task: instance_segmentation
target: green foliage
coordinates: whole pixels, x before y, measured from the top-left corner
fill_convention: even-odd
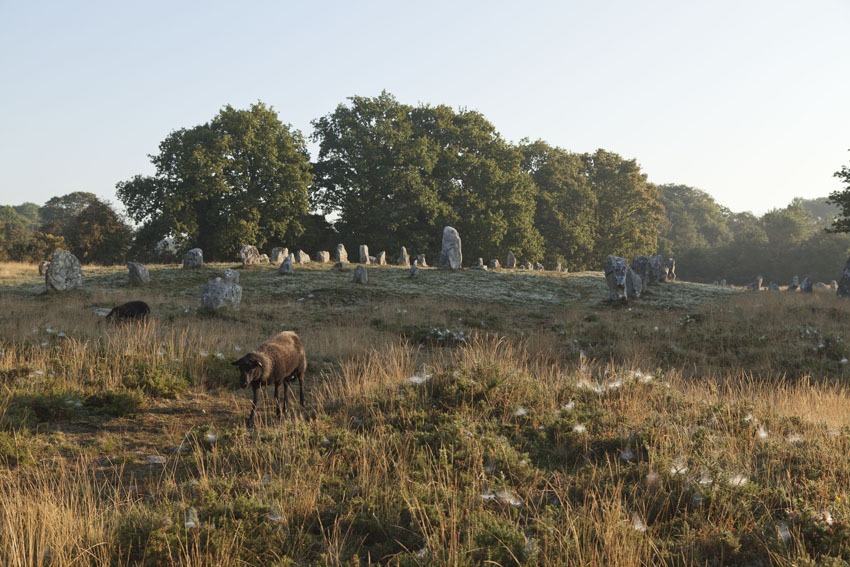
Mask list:
[[[132,241],[132,229],[109,204],[96,200],[74,216],[66,233],[72,253],[83,263],[88,264],[94,263],[105,265],[121,264],[127,260],[126,256]]]
[[[349,106],[339,105],[334,112],[314,121],[313,139],[320,144],[319,158],[315,166],[316,180],[312,195],[313,202],[325,211],[340,214],[335,226],[351,246],[367,241],[377,250],[386,249],[392,258],[401,245],[434,259],[439,252],[443,225],[455,226],[463,236],[464,250],[469,257],[496,257],[511,248],[519,256],[534,260],[542,257],[542,240],[533,223],[535,185],[521,167],[522,156],[518,149],[505,142],[481,114],[467,110],[456,111],[446,106],[410,106],[401,103],[384,91],[378,98],[351,97]]]
[[[308,203],[307,187],[311,180],[307,150],[301,133],[282,123],[272,108],[259,101],[247,110],[239,110],[227,105],[208,123],[191,128],[174,131],[159,145],[160,152],[151,158],[157,170],[153,177],[138,176],[117,185],[118,195],[133,220],[142,223],[147,242],[152,242],[169,235],[187,234],[189,245],[203,248],[206,259],[232,259],[243,244],[252,243],[260,247],[268,243],[285,242],[303,232],[301,220],[307,213]]]
[[[122,382],[126,388],[139,390],[153,397],[168,398],[173,398],[178,394],[184,392],[189,386],[189,379],[185,372],[182,368],[165,364],[161,364],[151,361],[140,359],[136,363],[133,369],[124,376]]]
[[[710,195],[700,190],[684,185],[659,185],[659,198],[664,208],[665,216],[659,237],[659,252],[666,257],[677,257],[683,252],[697,248],[715,247],[729,242],[733,237],[723,210]]]
[[[840,210],[839,216],[834,219],[832,225],[829,230],[833,232],[841,232],[843,233],[850,232],[850,167],[846,166],[842,166],[840,170],[834,173],[835,177],[839,178],[846,187],[844,189],[836,191],[830,194],[826,203],[837,206]]]

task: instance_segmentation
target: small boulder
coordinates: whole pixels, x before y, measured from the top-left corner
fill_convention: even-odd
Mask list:
[[[198,248],[193,248],[186,252],[184,256],[182,265],[184,269],[190,269],[199,268],[203,267],[203,254],[202,249]]]
[[[509,269],[513,269],[517,267],[517,261],[515,256],[512,251],[508,251],[507,258],[506,262],[505,267]]]
[[[239,252],[239,258],[244,267],[249,265],[260,264],[260,255],[257,248],[252,245],[244,245]]]
[[[362,265],[360,265],[355,268],[352,280],[353,283],[364,284],[368,283],[368,273],[366,267]]]
[[[408,277],[411,278],[415,278],[419,276],[420,271],[418,267],[414,264],[415,265],[410,266],[410,269],[408,273]]]
[[[370,259],[368,246],[364,244],[359,246],[359,264],[370,265]]]
[[[530,261],[524,264],[524,269],[529,270],[533,270],[534,268],[534,267]]]
[[[129,284],[132,286],[142,286],[150,283],[150,276],[149,272],[144,265],[134,262],[128,262],[127,265],[128,270]]]
[[[823,282],[818,282],[814,284],[814,290],[820,292],[827,291],[825,290],[831,289],[829,285]]]
[[[278,270],[278,274],[294,274],[294,269],[293,265],[294,261],[293,254],[289,254],[283,261],[280,266]]]
[[[801,292],[806,293],[813,293],[813,282],[807,277],[805,277],[800,285]]]
[[[277,247],[272,249],[271,262],[275,264],[279,264],[283,262],[289,254],[288,248],[284,247]]]
[[[331,271],[348,271],[347,264],[346,262],[337,262],[332,266]]]
[[[719,281],[719,285],[723,287],[725,287],[727,286],[727,282],[726,279],[722,279]]]
[[[45,274],[45,280],[48,291],[68,291],[82,287],[82,272],[79,260],[71,253],[64,250],[58,249],[53,253],[53,258],[48,267]]]
[[[418,254],[415,263],[420,268],[424,267],[428,267],[425,256],[424,254]]]
[[[386,252],[384,251],[380,251],[375,257],[375,261],[373,262],[377,265],[386,265]]]
[[[222,277],[218,277],[207,282],[203,289],[201,301],[202,308],[217,310],[223,307],[238,308],[241,301],[242,293],[242,287],[237,284],[239,276],[235,271],[227,269]]]
[[[299,249],[294,255],[294,262],[298,264],[307,264],[311,262],[309,255],[304,251]]]
[[[471,269],[488,271],[488,268],[484,263],[482,258],[478,258],[477,262],[472,267],[471,265]]]
[[[317,262],[322,263],[328,263],[330,262],[330,258],[331,256],[329,251],[319,251],[317,254]]]
[[[439,262],[440,269],[457,270],[461,269],[462,263],[462,246],[460,237],[458,232],[454,227],[447,226],[443,228],[442,243]]]
[[[763,281],[763,277],[759,274],[749,285],[748,283],[747,289],[757,291],[761,289]]]
[[[556,262],[554,267],[554,271],[559,273],[563,271],[563,268],[561,262]]]
[[[780,289],[779,285],[775,282],[770,282],[768,286],[768,290],[771,291],[780,291]]]
[[[544,269],[544,267],[542,263],[538,262],[536,262],[533,267],[534,270],[539,271],[543,271]]]
[[[491,259],[488,264],[488,268],[491,269],[500,269],[501,267],[500,261],[497,259]]]

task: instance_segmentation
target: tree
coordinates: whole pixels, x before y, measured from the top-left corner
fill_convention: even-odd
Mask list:
[[[582,155],[588,182],[596,197],[595,212],[596,223],[595,244],[593,259],[595,266],[602,266],[607,255],[611,254],[628,258],[657,252],[659,227],[663,217],[663,208],[659,201],[657,187],[647,182],[647,175],[642,173],[635,160],[626,160],[614,153],[599,149],[595,153]]]
[[[51,198],[39,210],[39,216],[41,223],[41,231],[47,233],[67,238],[67,232],[75,216],[88,206],[97,201],[96,195],[89,192],[78,191],[65,195]]]
[[[832,226],[828,230],[831,232],[850,232],[850,167],[846,166],[842,166],[840,170],[834,173],[834,177],[839,178],[846,186],[845,188],[831,193],[827,200],[828,203],[835,205],[840,208],[840,215],[834,219]]]
[[[467,257],[495,257],[510,250],[533,261],[542,256],[542,239],[534,226],[534,196],[536,189],[530,176],[522,170],[522,154],[518,149],[504,141],[481,113],[465,110],[456,111],[447,106],[411,106],[400,103],[390,94],[384,92],[376,98],[350,97],[348,105],[340,104],[334,112],[313,122],[315,130],[312,139],[320,144],[319,158],[315,166],[316,182],[313,188],[313,202],[326,212],[337,214],[336,229],[350,239],[347,244],[367,242],[376,249],[396,250],[402,245],[435,259],[439,251],[443,225],[452,225],[460,231]]]
[[[538,140],[532,143],[526,142],[520,147],[523,154],[523,169],[531,175],[537,187],[536,197],[535,224],[544,239],[545,255],[547,263],[562,262],[571,270],[582,270],[593,266],[594,237],[596,228],[596,196],[588,184],[581,156]]]
[[[126,261],[126,255],[132,241],[133,233],[132,229],[110,205],[100,200],[96,200],[74,216],[67,231],[70,250],[84,264],[114,265]]]
[[[664,219],[659,237],[659,252],[665,256],[676,257],[687,251],[698,248],[716,247],[732,240],[732,235],[722,209],[710,195],[698,189],[684,185],[667,184],[659,186],[659,199],[664,208]]]
[[[141,230],[149,241],[186,233],[189,244],[203,248],[206,257],[212,259],[231,259],[241,246],[249,243],[261,247],[268,243],[284,242],[299,235],[304,230],[301,221],[308,211],[308,186],[311,180],[309,159],[302,133],[282,123],[272,108],[259,101],[247,110],[238,110],[226,105],[209,123],[172,132],[159,146],[159,154],[150,157],[157,170],[153,177],[138,176],[117,185],[119,199],[124,203],[131,218],[142,225]]]

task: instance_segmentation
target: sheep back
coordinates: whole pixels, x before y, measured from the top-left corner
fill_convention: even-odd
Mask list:
[[[291,377],[297,372],[303,376],[306,369],[306,357],[302,342],[297,334],[291,331],[284,331],[259,346],[254,352],[263,362],[262,382],[268,382],[277,383]]]

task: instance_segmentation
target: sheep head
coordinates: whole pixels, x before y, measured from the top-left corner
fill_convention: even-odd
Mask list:
[[[261,378],[263,371],[263,362],[260,357],[254,353],[249,353],[231,364],[237,366],[240,371],[240,386],[244,388],[257,379]]]

